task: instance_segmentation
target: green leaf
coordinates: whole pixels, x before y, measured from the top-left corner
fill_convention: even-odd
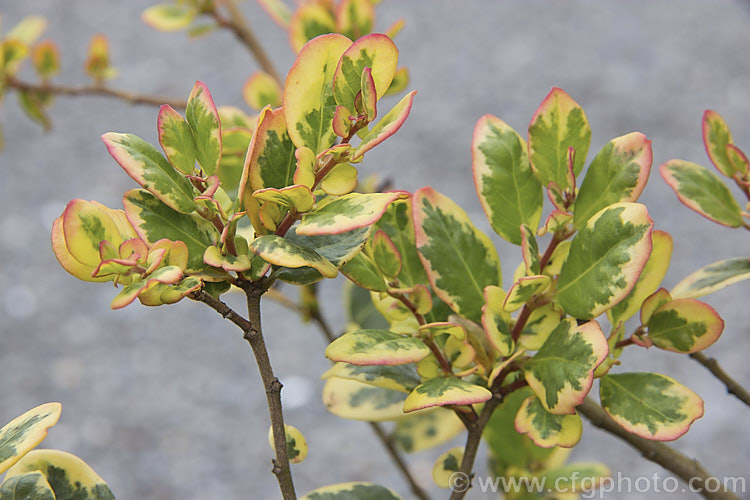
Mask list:
[[[337,268],[329,261],[314,251],[296,244],[285,238],[275,235],[264,235],[253,240],[250,244],[250,250],[268,262],[278,266],[293,268],[309,267],[313,268],[329,279],[337,276],[338,272]]]
[[[534,309],[529,317],[519,338],[518,345],[528,350],[539,350],[551,333],[564,317],[564,313],[552,303]]]
[[[703,116],[702,131],[705,148],[710,159],[715,166],[721,173],[727,177],[732,178],[736,170],[728,155],[727,146],[733,144],[732,134],[726,122],[721,115],[714,111],[710,110],[706,110]]]
[[[690,353],[703,350],[718,340],[724,328],[724,322],[716,311],[707,304],[691,298],[673,300],[662,305],[651,314],[648,323],[648,337],[655,346],[667,350],[683,353]]]
[[[346,333],[333,341],[325,350],[326,357],[333,361],[341,361],[357,365],[400,365],[417,362],[425,358],[430,352],[429,348],[418,338],[405,336],[385,330],[362,330],[354,332]]]
[[[190,126],[179,113],[169,106],[165,105],[160,108],[158,122],[159,142],[169,161],[174,168],[186,175],[192,175],[195,168],[196,157],[195,144]]]
[[[501,120],[491,115],[485,115],[477,122],[474,132],[472,147],[472,162],[474,179],[479,199],[494,231],[509,242],[520,245],[521,241],[520,225],[525,224],[531,227],[537,227],[541,217],[543,205],[542,187],[530,168],[525,141],[514,130]]]
[[[573,171],[576,176],[582,171],[590,144],[591,132],[587,118],[582,108],[567,94],[561,89],[554,87],[541,104],[532,118],[528,131],[529,136],[528,143],[530,165],[543,187],[549,188],[551,183],[558,187],[554,190],[559,192],[572,188],[568,176],[568,160],[569,148],[576,150]]]
[[[56,44],[49,40],[45,40],[36,44],[33,48],[31,54],[34,68],[37,73],[43,80],[47,80],[60,72],[60,57],[59,50]],[[0,62],[1,67],[3,62]]]
[[[543,275],[527,276],[521,278],[512,285],[508,292],[503,304],[504,311],[513,312],[521,307],[534,296],[542,293],[549,287],[551,280],[549,276]]]
[[[388,322],[377,310],[372,301],[369,291],[357,285],[350,281],[346,281],[343,285],[343,290],[345,309],[347,313],[347,330],[351,331],[363,329],[388,329]]]
[[[389,86],[396,71],[398,60],[398,50],[390,38],[384,34],[374,33],[358,39],[342,54],[337,66],[333,79],[333,92],[336,103],[352,111],[356,110],[355,99],[361,89],[361,81],[363,70],[368,67],[372,69],[372,77],[375,84],[377,98],[382,97]]]
[[[0,429],[0,475],[36,446],[46,437],[48,429],[56,424],[61,413],[61,404],[56,402],[43,404],[32,409],[17,417]]]
[[[195,85],[189,97],[186,109],[186,119],[192,130],[197,160],[206,175],[214,175],[221,159],[222,142],[221,131],[221,126],[217,110],[211,95],[205,84],[199,81]]]
[[[640,372],[634,373],[610,374],[600,379],[600,394],[602,407],[616,422],[630,432],[650,440],[665,441],[674,440],[686,433],[692,423],[703,415],[703,401],[693,392],[671,378],[661,374]]]
[[[188,27],[194,19],[197,13],[195,9],[186,5],[170,4],[157,4],[147,8],[141,13],[141,18],[144,23],[160,31],[167,32],[177,31]]]
[[[6,472],[6,481],[11,478],[29,472],[38,471],[45,475],[50,486],[54,492],[56,500],[114,500],[114,496],[102,478],[97,475],[92,468],[79,458],[69,453],[56,450],[32,450]]]
[[[455,405],[467,405],[484,402],[492,398],[492,393],[486,388],[455,377],[438,377],[423,382],[411,392],[404,402],[403,410],[408,413],[413,411],[436,406]]]
[[[660,173],[664,179],[676,193],[680,201],[688,207],[706,218],[723,225],[731,227],[739,227],[743,225],[742,211],[729,189],[716,174],[697,164],[680,160],[671,160],[660,166]]]
[[[372,252],[373,260],[382,274],[388,278],[394,278],[398,276],[402,266],[402,262],[400,254],[391,240],[383,230],[377,230],[372,241]]]
[[[474,226],[464,211],[450,199],[426,186],[414,193],[413,198],[416,243],[418,252],[430,282],[437,295],[457,313],[476,322],[480,322],[484,303],[484,287],[489,286],[501,286],[502,282],[501,266],[494,246],[489,238]]]
[[[510,320],[510,315],[503,309],[502,305],[505,300],[506,294],[500,287],[494,286],[489,286],[484,289],[485,304],[482,308],[482,315],[481,322],[484,330],[490,343],[497,351],[501,356],[508,356],[514,351],[514,342],[511,336],[509,324]]]
[[[352,160],[356,160],[362,157],[368,151],[384,141],[397,132],[404,123],[410,112],[416,91],[411,91],[384,116],[377,123],[364,137],[352,156]]]
[[[670,293],[664,288],[660,288],[644,300],[641,306],[640,318],[642,325],[648,325],[651,316],[658,308],[672,300]]]
[[[219,234],[211,223],[193,214],[184,214],[174,211],[149,192],[141,189],[133,189],[125,193],[123,203],[127,217],[141,238],[150,244],[154,244],[159,240],[165,238],[175,241],[182,241],[187,245],[189,258],[185,272],[195,272],[203,270],[206,266],[203,262],[203,255],[207,247],[216,244],[219,238]]]
[[[401,500],[403,499],[391,490],[375,484],[363,482],[350,482],[348,483],[341,483],[320,488],[308,493],[299,500]]]
[[[304,215],[301,222],[297,228],[297,234],[306,235],[332,235],[372,225],[382,216],[390,203],[405,196],[405,192],[390,192],[388,193],[372,193],[368,194],[352,193],[342,196],[314,211]]]
[[[371,227],[367,226],[342,233],[330,235],[322,235],[308,236],[297,233],[297,226],[293,226],[286,234],[286,239],[298,245],[314,251],[335,265],[336,267],[340,267],[351,260],[360,253],[360,249],[364,246],[371,232]]]
[[[671,292],[674,298],[698,298],[714,292],[732,284],[746,279],[750,279],[750,259],[743,257],[737,257],[715,262],[693,273],[678,283]]]
[[[607,314],[613,326],[622,321],[626,321],[640,310],[643,301],[657,289],[662,281],[669,267],[673,246],[672,238],[668,233],[658,230],[652,230],[652,250],[648,260],[638,280],[632,290],[624,299],[609,310]]]
[[[366,289],[384,293],[388,288],[388,286],[374,262],[363,252],[360,252],[340,268],[341,272],[354,283]]]
[[[606,357],[608,353],[607,341],[598,323],[593,320],[577,327],[575,320],[569,318],[562,321],[552,332],[535,356],[524,365],[524,377],[547,411],[558,415],[573,414],[576,406],[582,402],[590,390],[593,380],[593,371]]]
[[[531,396],[524,401],[515,418],[515,427],[518,432],[526,434],[539,446],[546,448],[557,446],[568,448],[576,445],[580,440],[582,433],[582,421],[577,412],[570,415],[558,415],[548,412],[536,396]]]
[[[0,500],[55,500],[55,495],[46,478],[41,472],[35,471],[18,475],[10,478],[0,484]]]
[[[406,396],[403,392],[391,390],[373,386],[354,380],[332,377],[327,380],[323,388],[322,399],[328,411],[341,418],[365,421],[385,421],[396,420],[404,417],[403,404]]]
[[[336,104],[333,94],[332,82],[337,65],[342,55],[351,45],[351,41],[342,35],[331,33],[313,39],[302,48],[286,79],[283,100],[283,114],[289,130],[289,136],[297,147],[309,147],[316,155],[333,145],[336,138],[332,125]],[[303,12],[304,7],[299,9],[295,19]],[[296,24],[293,18],[292,25]]]
[[[429,449],[449,441],[466,428],[452,410],[437,408],[425,413],[411,414],[406,418],[398,420],[393,435],[393,440],[404,452],[411,453]]]
[[[614,139],[604,146],[591,163],[576,198],[574,213],[574,223],[577,228],[583,226],[589,218],[602,209],[612,204],[620,202],[635,202],[643,190],[649,177],[652,161],[651,142],[642,133],[634,132]]]
[[[521,240],[521,246],[522,256],[524,263],[526,276],[538,275],[541,271],[538,243],[533,230],[525,224],[520,226]],[[546,265],[545,270],[548,274],[554,274],[549,272]],[[547,263],[548,266],[552,259],[550,258]]]
[[[303,213],[311,210],[315,202],[315,198],[309,188],[303,185],[292,185],[281,189],[271,188],[259,189],[252,194],[259,201],[275,203],[279,205],[294,209],[299,212]]]
[[[366,384],[387,389],[408,393],[412,391],[420,382],[414,365],[408,364],[391,366],[385,365],[355,365],[350,363],[338,362],[321,376],[322,380],[334,377],[359,381]]]
[[[591,217],[572,241],[570,251],[561,271],[557,286],[556,301],[566,312],[577,319],[591,319],[601,314],[622,300],[632,289],[641,274],[651,252],[651,233],[653,222],[643,204],[623,202],[609,206]]]
[[[181,173],[174,169],[159,151],[149,143],[132,134],[108,133],[101,136],[110,154],[125,171],[131,177],[168,207],[181,213],[188,214],[194,211],[196,207],[193,199],[196,194],[191,184]]]
[[[439,488],[448,489],[454,486],[453,481],[455,477],[454,474],[460,471],[460,467],[463,459],[464,451],[464,447],[455,447],[440,455],[433,466],[432,475],[433,481]]]
[[[428,283],[428,279],[416,248],[415,230],[412,215],[412,198],[393,201],[388,207],[386,211],[374,225],[375,230],[382,230],[390,239],[401,258],[401,269],[398,275],[399,281],[402,286],[409,287]]]

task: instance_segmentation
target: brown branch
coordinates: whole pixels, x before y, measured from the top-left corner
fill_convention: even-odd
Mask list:
[[[284,83],[280,77],[273,63],[260,42],[256,37],[234,0],[224,0],[224,4],[230,16],[229,18],[223,16],[215,6],[210,13],[221,27],[228,29],[247,47],[262,69],[271,76],[283,87]]]
[[[705,470],[698,461],[687,456],[661,442],[648,440],[627,431],[619,425],[595,402],[587,397],[583,404],[577,407],[580,413],[586,417],[593,425],[625,441],[640,452],[644,458],[660,465],[684,481],[707,499],[739,500],[737,496],[730,492],[724,491],[711,492],[706,490],[706,482],[713,477],[709,485],[713,486],[716,482],[716,478]]]
[[[407,465],[403,460],[400,454],[393,444],[392,441],[382,428],[377,422],[369,422],[370,426],[386,449],[389,455],[411,487],[411,490],[415,497],[421,500],[429,500],[429,497],[425,491],[416,483],[409,470]]]
[[[263,337],[261,324],[260,300],[265,290],[265,282],[244,282],[242,287],[247,296],[248,320],[241,316],[220,300],[202,291],[194,292],[190,298],[204,303],[235,324],[243,331],[243,335],[252,348],[265,390],[273,433],[276,458],[273,461],[273,472],[276,476],[284,500],[296,500],[296,496],[288,458],[286,436],[280,394],[283,386],[274,373],[270,361]]]
[[[705,367],[718,379],[726,386],[728,393],[732,394],[735,396],[746,405],[750,406],[750,393],[740,384],[728,375],[719,365],[717,360],[713,358],[709,358],[701,352],[696,352],[689,355],[690,357],[698,362]]]
[[[40,84],[33,84],[21,81],[14,78],[9,78],[6,82],[8,87],[20,91],[46,93],[61,96],[103,96],[116,98],[127,102],[134,105],[152,105],[159,106],[167,104],[174,108],[183,109],[186,107],[186,101],[165,97],[153,95],[138,94],[132,92],[100,85],[67,86],[63,85],[55,85],[46,83]]]

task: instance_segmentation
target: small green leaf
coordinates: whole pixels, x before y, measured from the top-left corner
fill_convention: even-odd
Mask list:
[[[141,189],[134,189],[125,193],[123,201],[126,215],[140,237],[149,243],[153,244],[164,238],[174,241],[182,241],[187,245],[189,257],[186,272],[194,272],[202,270],[206,267],[203,261],[203,255],[207,247],[215,244],[220,236],[212,224],[194,214],[183,214],[173,210],[149,192]]]
[[[536,276],[526,276],[521,278],[512,285],[508,292],[503,305],[504,310],[508,312],[515,311],[524,305],[534,296],[543,293],[549,287],[551,280],[549,276],[543,275]]]
[[[385,212],[374,226],[376,230],[382,230],[390,239],[401,258],[401,269],[398,275],[399,281],[403,286],[409,287],[428,283],[425,271],[416,248],[415,230],[412,215],[412,198],[393,201]]]
[[[714,292],[732,284],[746,279],[750,279],[750,259],[743,257],[738,257],[715,262],[693,273],[678,283],[671,292],[674,298],[698,298]]]
[[[532,118],[528,131],[529,136],[528,145],[530,165],[543,187],[558,186],[555,190],[560,192],[572,188],[568,176],[568,160],[569,148],[574,148],[575,158],[573,169],[576,176],[580,173],[585,163],[591,137],[591,131],[584,111],[572,98],[561,89],[554,87],[541,104]]]
[[[165,105],[160,108],[158,122],[159,142],[169,161],[174,168],[186,175],[192,175],[195,168],[196,157],[195,144],[190,126],[179,113],[169,106]]]
[[[529,166],[526,143],[515,131],[501,120],[491,115],[484,115],[475,126],[472,147],[472,160],[474,179],[480,201],[494,231],[509,242],[519,245],[521,241],[520,225],[525,224],[537,228],[541,217],[543,205],[542,187]]]
[[[0,500],[56,500],[55,495],[45,476],[41,472],[35,471],[22,474],[9,478],[0,485]]]
[[[17,417],[0,429],[0,475],[4,472],[28,452],[34,448],[46,437],[48,429],[56,424],[61,414],[61,404],[56,402],[43,404],[32,409]]]
[[[643,190],[649,177],[652,161],[651,142],[642,133],[634,132],[614,139],[604,146],[591,163],[576,198],[574,213],[574,225],[580,228],[592,216],[600,210],[612,204],[620,202],[635,202]]]
[[[602,407],[616,422],[630,432],[651,440],[666,441],[674,440],[686,433],[692,423],[703,415],[703,401],[693,392],[669,377],[654,373],[623,373],[608,375],[600,379],[600,394]]]
[[[356,160],[362,157],[368,151],[387,139],[398,131],[405,121],[409,114],[411,109],[416,90],[409,93],[384,116],[378,122],[364,137],[352,157],[352,160]]]
[[[429,348],[418,338],[405,336],[385,330],[362,330],[354,332],[346,333],[335,340],[325,349],[325,356],[333,361],[341,361],[357,365],[400,365],[417,362],[425,358],[430,352]]]
[[[314,251],[296,244],[288,239],[275,235],[264,235],[253,240],[250,244],[250,250],[268,262],[278,266],[293,268],[310,267],[315,269],[327,278],[333,278],[337,276],[338,272],[337,268],[329,261]]]
[[[404,402],[403,410],[408,413],[413,411],[436,406],[455,405],[467,405],[484,402],[492,398],[492,393],[486,388],[455,377],[438,377],[423,382],[411,392]]]
[[[593,320],[577,327],[575,320],[569,318],[562,321],[550,335],[534,357],[524,365],[524,375],[529,385],[538,397],[546,410],[557,415],[574,414],[576,406],[580,404],[589,392],[593,381],[593,371],[606,357],[608,353],[607,341],[598,323]]]
[[[53,76],[57,75],[60,71],[60,57],[59,50],[56,44],[49,40],[37,43],[33,48],[31,54],[34,68],[39,75],[43,80],[47,80]],[[0,66],[2,66],[1,61]]]
[[[606,207],[590,218],[572,241],[570,251],[561,270],[557,286],[556,302],[570,315],[579,319],[591,319],[608,310],[629,294],[639,277],[650,255],[652,243],[651,234],[653,223],[644,205],[624,202]]]
[[[366,289],[381,292],[386,292],[388,286],[374,262],[364,252],[360,252],[340,268],[341,272],[354,283]]]
[[[736,170],[728,155],[727,146],[733,144],[732,134],[726,122],[721,115],[714,111],[710,110],[706,110],[703,116],[702,131],[705,148],[710,159],[715,166],[721,173],[727,177],[732,178]]]
[[[322,380],[334,377],[359,381],[366,384],[387,389],[408,393],[412,391],[420,382],[414,365],[408,364],[391,366],[385,365],[355,365],[350,363],[338,362],[321,376]]]
[[[10,478],[30,472],[38,471],[45,475],[50,486],[54,492],[56,500],[114,500],[114,496],[104,480],[85,462],[72,454],[56,450],[32,450],[6,472],[6,480]]]
[[[487,286],[500,286],[502,282],[501,266],[494,246],[489,238],[475,227],[466,213],[450,199],[427,186],[413,194],[413,206],[417,249],[431,284],[437,295],[457,313],[476,322],[481,321],[482,309],[485,302],[483,290]]]
[[[375,484],[362,482],[348,482],[322,487],[308,493],[299,500],[401,500],[403,499],[391,490]]]
[[[580,440],[582,433],[582,422],[580,416],[576,413],[569,415],[558,415],[548,412],[536,396],[531,396],[524,401],[515,418],[515,427],[518,432],[526,434],[539,446],[546,448],[557,446],[567,448],[575,446]]]
[[[648,337],[655,346],[667,350],[683,353],[690,353],[703,350],[715,342],[723,332],[724,322],[716,311],[707,304],[691,298],[673,300],[662,305],[651,314],[648,323]]]
[[[188,214],[194,211],[196,207],[193,199],[196,194],[192,186],[185,176],[173,168],[170,164],[155,147],[133,134],[108,133],[103,135],[102,139],[106,146],[109,153],[126,172],[132,178],[168,207],[181,213]]]
[[[383,275],[389,278],[394,278],[398,276],[402,266],[401,256],[392,241],[384,231],[377,230],[372,241],[372,256],[374,262]]]
[[[205,84],[199,81],[195,85],[189,97],[186,109],[186,119],[192,130],[197,160],[206,175],[214,175],[221,159],[222,143],[221,126],[217,110],[211,95]]]
[[[742,211],[736,200],[729,189],[716,174],[697,164],[679,160],[671,160],[660,166],[660,173],[664,179],[676,193],[680,201],[688,207],[706,218],[723,225],[731,227],[739,227],[743,225]]]
[[[260,201],[269,202],[295,209],[298,212],[303,213],[311,210],[315,202],[315,198],[310,190],[307,186],[299,185],[292,185],[281,189],[271,188],[260,189],[254,192],[253,196]]]
[[[297,233],[303,235],[327,235],[336,234],[371,225],[381,218],[390,203],[405,196],[405,192],[391,192],[387,193],[372,193],[368,194],[352,193],[342,196],[314,211],[304,215],[301,222],[297,228]]]
[[[660,307],[672,300],[670,293],[664,288],[660,288],[644,300],[641,306],[640,318],[642,325],[648,325],[652,314]]]

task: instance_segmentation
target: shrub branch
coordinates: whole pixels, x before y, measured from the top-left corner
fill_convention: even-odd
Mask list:
[[[720,366],[715,358],[710,358],[701,352],[696,352],[688,355],[705,367],[719,380],[726,386],[728,392],[736,397],[746,405],[750,407],[750,393],[740,384],[728,375]]]

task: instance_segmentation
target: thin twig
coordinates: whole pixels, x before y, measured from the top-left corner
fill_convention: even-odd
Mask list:
[[[737,496],[725,490],[712,492],[714,485],[723,484],[717,478],[706,471],[698,461],[687,456],[661,442],[648,440],[627,431],[619,425],[595,402],[591,398],[586,398],[583,404],[577,407],[580,413],[586,417],[593,425],[625,441],[640,452],[644,458],[660,465],[687,483],[696,492],[708,499],[738,500]]]
[[[225,17],[214,7],[211,14],[220,26],[233,32],[236,37],[247,47],[262,69],[271,76],[283,87],[283,83],[273,63],[260,42],[256,37],[234,0],[223,0],[230,17]]]
[[[421,500],[429,500],[429,497],[425,491],[416,483],[409,470],[407,465],[403,460],[400,454],[393,444],[391,440],[382,428],[377,422],[369,422],[370,426],[386,449],[392,460],[397,466],[409,484],[414,495]]]
[[[689,355],[692,358],[708,369],[711,373],[725,385],[729,393],[735,396],[746,405],[750,407],[750,393],[740,384],[728,375],[719,365],[717,360],[713,358],[709,358],[701,352],[696,352]]]
[[[205,303],[227,319],[231,321],[241,329],[246,340],[251,345],[266,393],[267,403],[273,432],[276,457],[273,461],[273,472],[276,476],[284,500],[296,500],[296,496],[288,458],[286,436],[280,394],[283,386],[274,373],[270,361],[263,337],[261,325],[260,306],[260,298],[266,290],[263,282],[243,283],[243,289],[247,295],[248,319],[244,318],[220,300],[202,291],[193,292],[191,299]]]
[[[40,84],[33,84],[21,81],[14,78],[9,78],[6,82],[8,87],[20,91],[46,93],[61,96],[105,96],[119,99],[135,105],[152,105],[159,106],[167,104],[176,109],[184,109],[186,106],[186,101],[161,96],[141,94],[100,85],[87,85],[77,86],[55,85],[46,83]]]

